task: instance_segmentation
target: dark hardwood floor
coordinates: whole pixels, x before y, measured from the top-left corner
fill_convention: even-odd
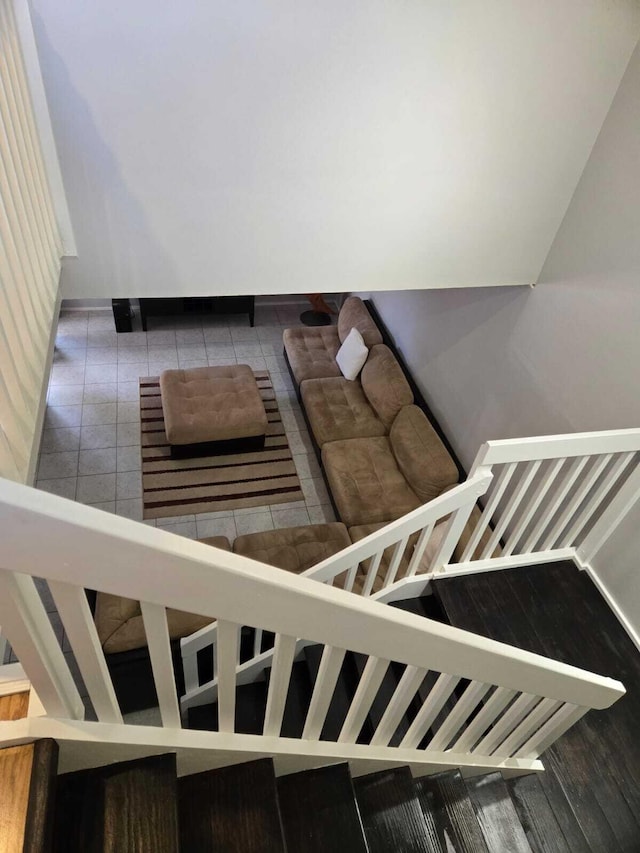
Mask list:
[[[589,713],[542,756],[547,771],[537,777],[527,777],[509,783],[525,829],[541,849],[552,851],[593,851],[597,853],[627,853],[640,850],[640,654],[589,578],[570,562],[488,573],[436,581],[435,592],[451,624],[622,681],[628,693],[610,709]],[[549,837],[541,839],[532,819],[547,811]]]

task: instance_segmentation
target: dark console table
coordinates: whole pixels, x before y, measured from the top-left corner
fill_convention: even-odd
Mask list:
[[[202,314],[241,314],[245,313],[249,315],[250,326],[254,326],[255,296],[219,296],[215,297],[189,297],[167,298],[139,298],[142,330],[147,331],[147,320],[148,316],[165,315]]]

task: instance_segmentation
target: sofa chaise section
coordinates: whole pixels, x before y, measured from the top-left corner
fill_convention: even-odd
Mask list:
[[[339,349],[353,327],[361,333],[365,343],[369,348],[382,342],[382,335],[361,299],[352,296],[346,299],[339,313],[337,326],[286,329],[283,334],[284,352],[295,381],[297,385],[308,379],[335,377],[342,376],[335,359]]]
[[[458,481],[458,470],[439,437],[424,414],[416,405],[404,406],[395,418],[388,436],[337,441],[325,444],[322,450],[322,460],[331,492],[340,517],[348,527],[392,521],[434,498]]]

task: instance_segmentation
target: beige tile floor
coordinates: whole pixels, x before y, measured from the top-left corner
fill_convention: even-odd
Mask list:
[[[249,327],[247,317],[149,318],[149,332],[115,333],[111,311],[63,312],[60,319],[37,477],[38,488],[142,522],[138,377],[156,374],[167,368],[243,363],[270,372],[305,497],[304,501],[232,511],[179,516],[158,520],[156,524],[180,535],[194,538],[223,534],[232,538],[241,533],[333,520],[329,499],[282,354],[282,330],[298,322],[299,306],[273,308],[257,306],[255,328]]]
[[[299,324],[300,305],[284,305],[273,307],[256,305],[255,327],[250,328],[247,316],[150,318],[148,332],[116,333],[111,310],[62,311],[59,320],[37,476],[37,488],[142,522],[138,379],[170,368],[245,363],[256,369],[269,369],[305,498],[297,502],[241,510],[172,517],[143,523],[160,526],[178,535],[194,538],[225,534],[232,541],[237,535],[282,527],[336,520],[282,353],[282,329]],[[85,692],[57,612],[44,583],[38,584],[54,629],[81,688]]]

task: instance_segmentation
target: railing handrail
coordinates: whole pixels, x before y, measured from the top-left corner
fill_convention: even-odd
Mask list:
[[[640,428],[625,429],[507,439],[486,441],[478,451],[470,473],[475,474],[479,466],[569,457],[640,451]]]
[[[0,533],[4,569],[215,618],[223,614],[225,620],[368,655],[548,697],[591,708],[607,708],[626,692],[620,682],[448,626],[291,574],[262,563],[49,494],[6,480],[0,480]]]

